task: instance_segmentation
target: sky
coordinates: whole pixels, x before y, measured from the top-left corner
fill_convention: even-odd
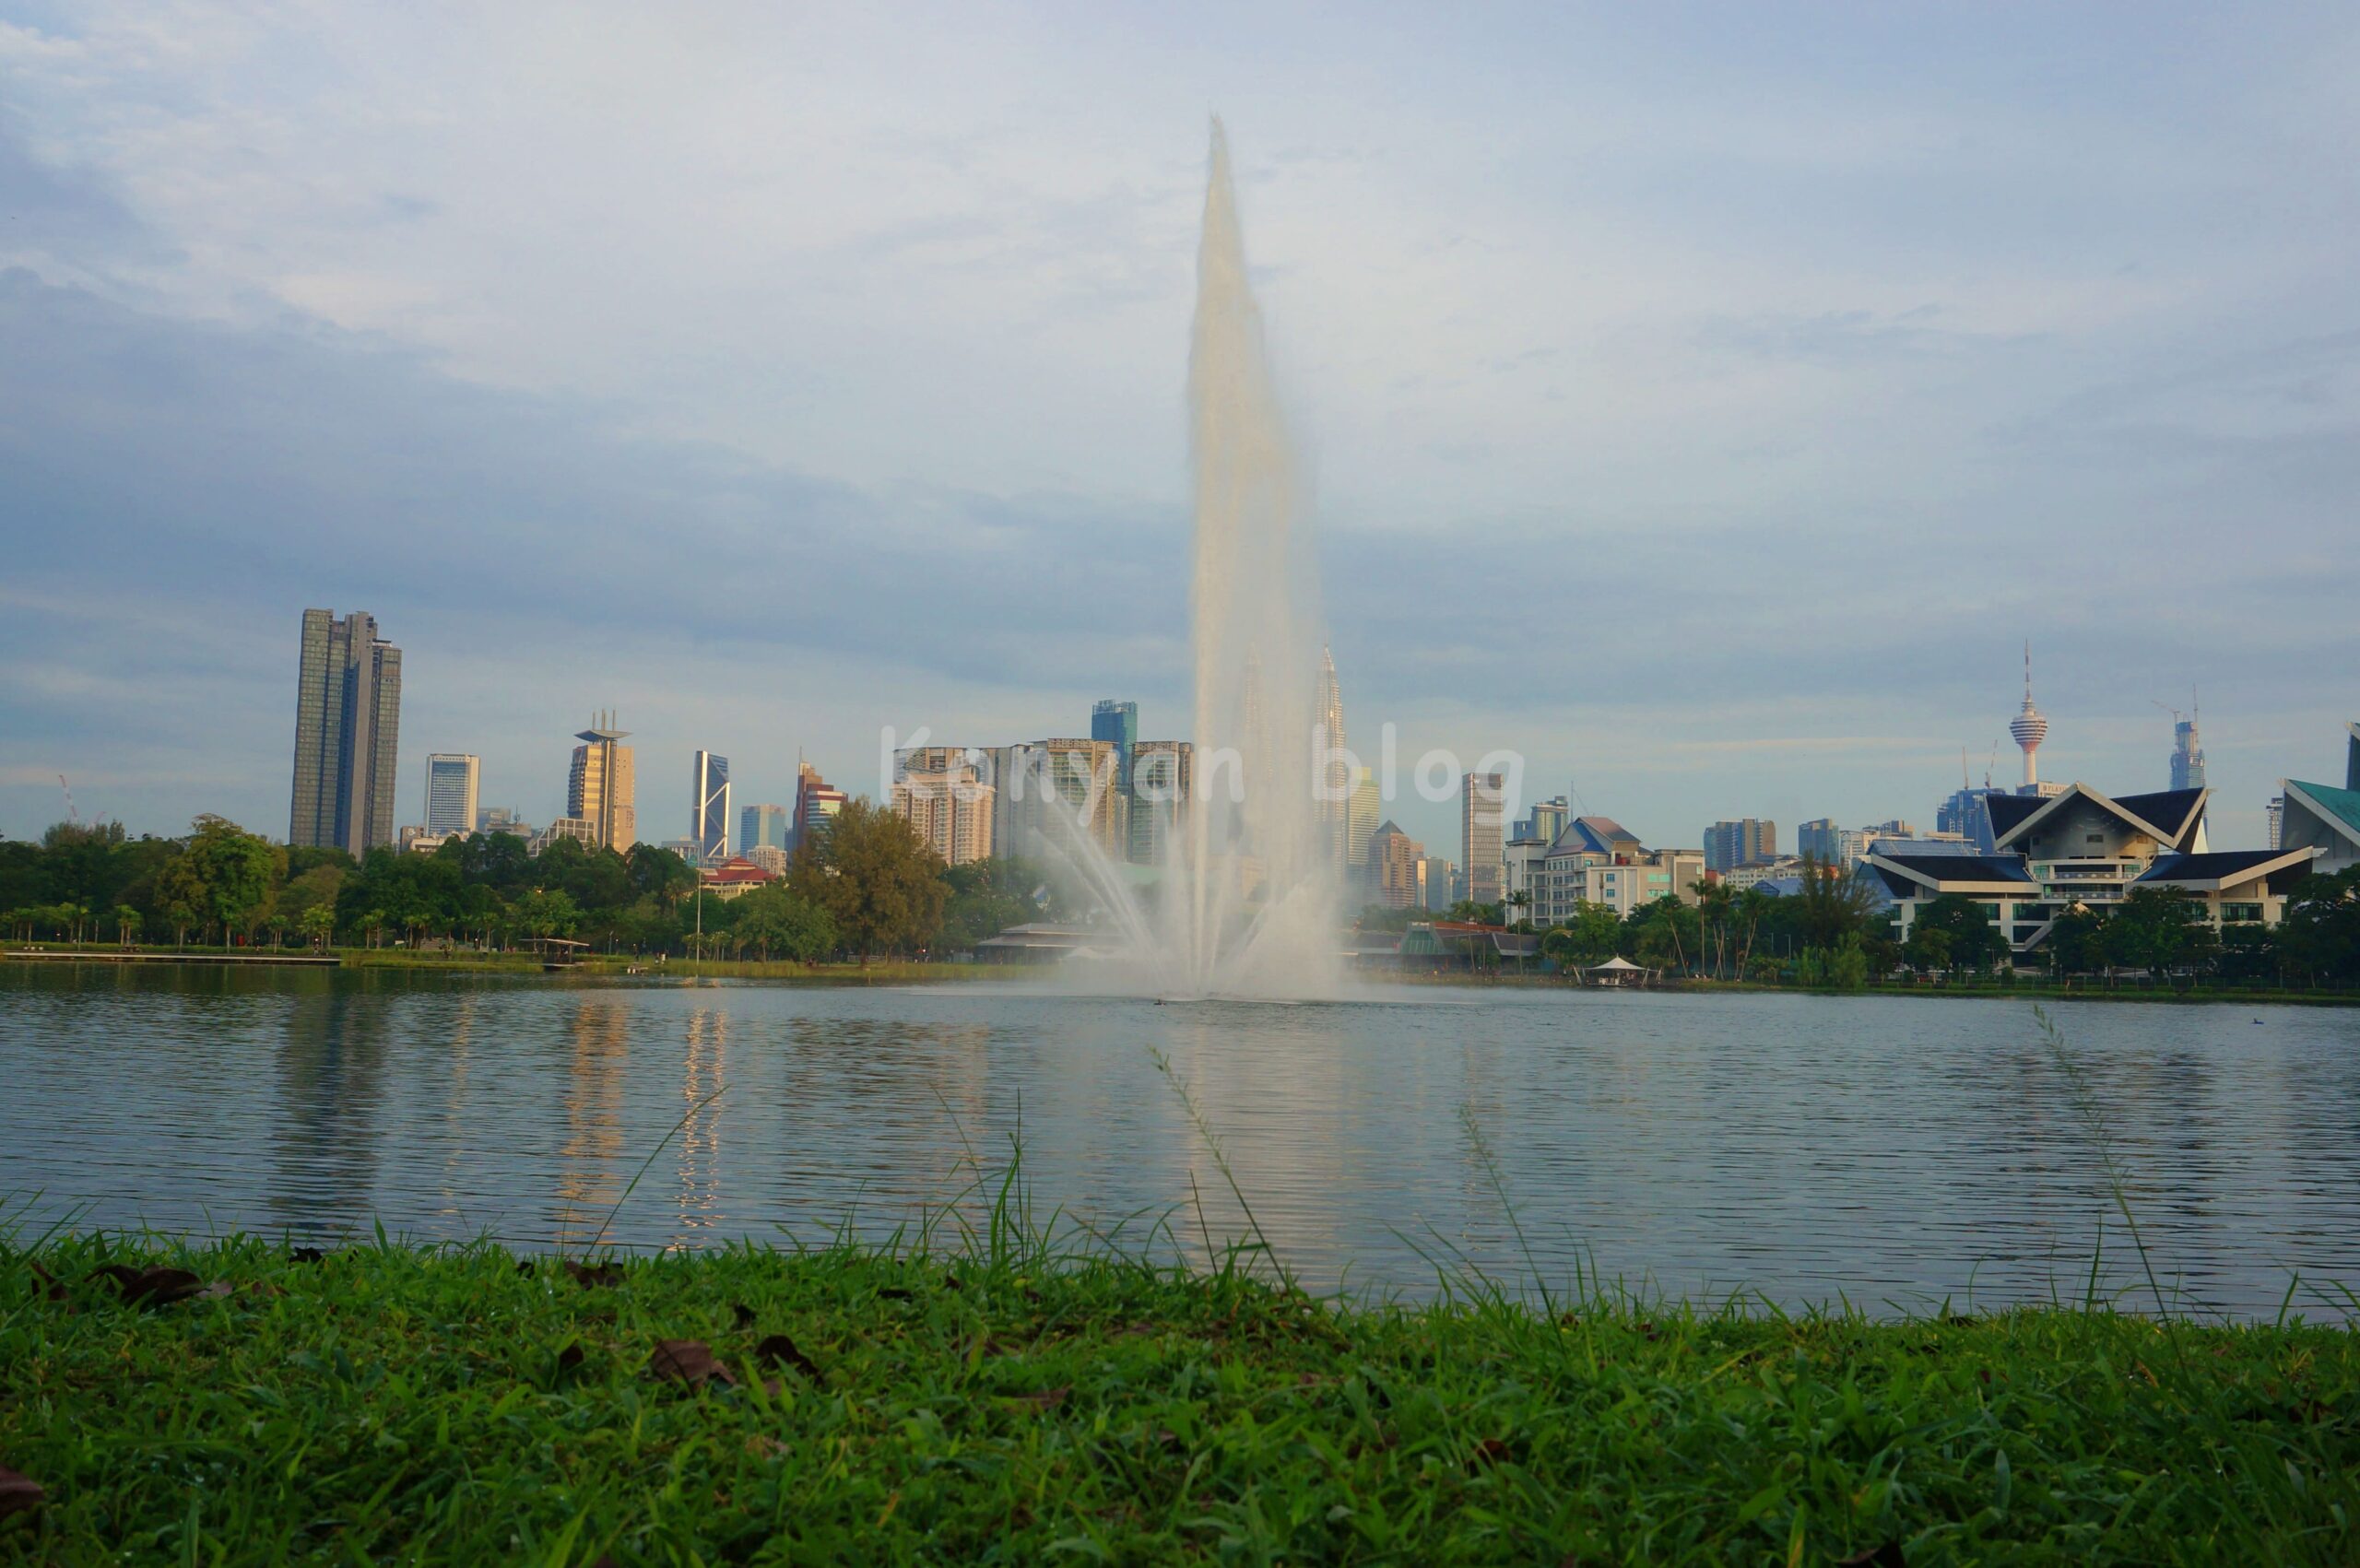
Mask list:
[[[65,807],[169,834],[203,810],[285,833],[301,610],[369,610],[406,656],[398,819],[419,820],[429,752],[478,752],[485,799],[543,823],[560,810],[572,734],[604,708],[635,734],[643,837],[687,832],[692,748],[730,755],[740,803],[788,800],[798,754],[855,791],[876,791],[880,729],[977,746],[1085,732],[1092,699],[1137,699],[1145,736],[1180,734],[1187,713],[1186,344],[1210,114],[1229,127],[1256,289],[1313,488],[1325,610],[1356,746],[1396,725],[1404,777],[1387,816],[1457,859],[1457,815],[1408,783],[1420,753],[1521,752],[1525,799],[1564,792],[1658,844],[1694,844],[1717,818],[1918,823],[1967,775],[2011,781],[2024,640],[2050,732],[2042,771],[2118,795],[2165,786],[2172,708],[2201,702],[2217,846],[2257,845],[2278,778],[2340,779],[2342,724],[2360,714],[2360,12],[2348,6],[995,6],[0,4],[0,834],[37,835]]]

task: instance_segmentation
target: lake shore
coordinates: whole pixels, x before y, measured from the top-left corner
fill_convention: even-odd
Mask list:
[[[1243,1254],[1211,1275],[1067,1258],[995,1232],[951,1256],[733,1250],[631,1260],[521,1258],[495,1247],[363,1246],[317,1258],[250,1236],[195,1246],[74,1236],[0,1248],[0,1463],[41,1492],[10,1515],[0,1475],[0,1562],[374,1560],[555,1563],[763,1561],[1376,1560],[1425,1562],[1729,1561],[1926,1562],[1971,1560],[2349,1562],[2360,1550],[2360,1339],[2344,1327],[2197,1325],[2068,1307],[1896,1322],[1611,1299],[1518,1306],[1474,1281],[1426,1306],[1316,1300],[1250,1279]]]

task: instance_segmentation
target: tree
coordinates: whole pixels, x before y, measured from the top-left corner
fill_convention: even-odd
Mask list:
[[[144,923],[144,918],[139,909],[127,904],[116,905],[112,913],[120,945],[127,948],[134,945],[137,934]]]
[[[1622,923],[1620,946],[1628,956],[1650,968],[1675,971],[1685,969],[1693,956],[1699,954],[1700,929],[1696,912],[1673,894],[1667,895],[1635,908]]]
[[[516,927],[530,936],[541,938],[570,937],[580,923],[583,914],[569,894],[561,890],[535,889],[525,891],[511,905],[511,919]]]
[[[1802,859],[1798,892],[1780,902],[1790,903],[1796,937],[1804,948],[1837,949],[1847,936],[1864,936],[1877,907],[1876,894],[1859,878],[1844,874],[1840,867],[1807,855]]]
[[[1011,926],[1038,918],[1039,908],[1032,892],[1044,879],[1030,864],[1011,857],[992,857],[945,869],[946,894],[940,943],[948,949],[965,950]]]
[[[765,961],[775,951],[796,961],[814,962],[836,945],[837,934],[830,914],[785,888],[773,883],[748,893],[736,902],[728,934],[738,944],[753,947]]]
[[[1941,959],[1931,967],[1956,966],[1978,971],[1990,967],[2006,949],[2005,942],[1983,905],[1961,894],[1941,894],[1920,910],[1912,925],[1912,945],[1916,945],[1918,933],[1941,934]],[[1930,967],[1911,960],[1916,968]],[[1931,950],[1920,946],[1919,954]]]
[[[2200,965],[2209,961],[2219,948],[2203,904],[2184,890],[2133,887],[2105,922],[2101,946],[2108,961],[2118,966],[2142,969],[2157,974],[2173,967]]]
[[[2343,982],[2360,980],[2360,865],[2330,875],[2313,874],[2295,884],[2275,937],[2281,963],[2288,970],[2301,972],[2313,983],[2324,978]]]
[[[933,942],[940,927],[946,895],[943,863],[903,818],[864,798],[849,801],[832,819],[826,835],[799,847],[790,870],[789,890],[831,916],[844,946],[862,956],[922,949]]]
[[[672,908],[697,885],[697,871],[677,853],[644,843],[634,845],[627,857],[630,878],[636,891],[643,896],[653,897],[662,907]]]
[[[1542,936],[1542,951],[1561,965],[1594,965],[1615,954],[1622,925],[1610,906],[1587,901],[1578,901],[1571,918]]]
[[[218,816],[208,814],[196,818],[183,857],[204,893],[199,906],[208,922],[220,925],[225,932],[245,927],[263,907],[284,876],[285,852]]]
[[[314,904],[303,910],[297,918],[300,927],[310,939],[314,950],[324,952],[336,927],[336,915],[332,906],[325,904]]]

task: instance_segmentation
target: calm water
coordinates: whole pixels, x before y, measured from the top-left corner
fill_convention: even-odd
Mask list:
[[[631,1246],[693,1247],[741,1236],[818,1240],[845,1222],[869,1234],[955,1195],[970,1175],[965,1148],[997,1163],[1019,1127],[1034,1198],[1108,1227],[1125,1216],[1171,1214],[1175,1245],[1198,1245],[1198,1194],[1216,1235],[1243,1234],[1245,1221],[1154,1052],[1191,1086],[1266,1233],[1309,1282],[1427,1291],[1436,1258],[1458,1255],[1499,1277],[1528,1274],[1489,1171],[1494,1167],[1546,1271],[1569,1277],[1576,1262],[1679,1294],[1752,1289],[1779,1299],[1910,1305],[2080,1295],[2103,1221],[2108,1279],[2128,1285],[2130,1253],[2088,1130],[2025,1003],[1412,990],[1404,1000],[1290,1007],[1150,1004],[1026,993],[997,985],[826,990],[721,983],[605,984],[325,972],[23,967],[0,970],[0,1195],[19,1224],[72,1212],[81,1227],[250,1228],[329,1241],[374,1225],[420,1238],[496,1235],[527,1246],[585,1241],[661,1145],[608,1234]],[[2296,1270],[2314,1315],[2360,1282],[2360,1010],[2082,1004],[2054,1009],[2109,1126],[2157,1266],[2204,1308],[2273,1314]]]

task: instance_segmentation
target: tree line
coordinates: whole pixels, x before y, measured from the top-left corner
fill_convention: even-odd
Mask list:
[[[963,949],[1009,925],[1042,917],[1053,902],[1040,877],[1021,861],[987,860],[950,868],[894,813],[857,799],[790,858],[786,876],[728,901],[700,888],[696,870],[676,853],[645,843],[620,853],[560,838],[536,856],[517,834],[482,833],[449,840],[430,855],[373,848],[357,862],[340,849],[278,845],[218,816],[199,816],[183,838],[128,837],[119,823],[53,825],[39,843],[0,842],[0,919],[13,939],[221,946],[455,946],[501,950],[559,937],[617,952],[795,959],[911,955]]]
[[[1616,956],[1666,973],[1851,988],[1900,972],[1988,973],[2012,963],[2011,949],[1981,902],[1946,894],[1919,910],[1905,942],[1875,891],[1837,867],[1806,859],[1796,891],[1782,896],[1705,880],[1695,884],[1693,902],[1670,894],[1620,915],[1607,905],[1579,902],[1570,917],[1542,929],[1519,917],[1516,904],[1460,902],[1445,916],[1539,934],[1543,955],[1563,969],[1596,965]],[[2060,977],[2130,970],[2303,984],[2360,982],[2360,867],[2331,875],[2313,875],[2295,886],[2280,925],[2233,924],[2216,932],[2201,901],[2177,889],[2132,888],[2119,903],[2069,910],[2060,915],[2035,959]],[[1423,911],[1371,908],[1360,918],[1363,930],[1397,930],[1434,917]]]

